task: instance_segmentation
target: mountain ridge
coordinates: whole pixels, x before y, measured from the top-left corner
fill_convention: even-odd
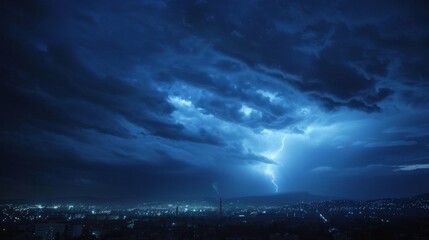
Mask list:
[[[266,195],[255,195],[239,197],[222,197],[225,202],[229,202],[245,204],[254,204],[258,205],[262,204],[269,205],[276,205],[300,203],[320,202],[334,200],[348,200],[353,201],[360,200],[371,201],[387,199],[429,199],[429,193],[425,193],[404,197],[390,197],[366,199],[357,199],[341,197],[318,195],[303,191],[301,192],[289,192]],[[204,197],[184,199],[179,198],[170,200],[136,199],[109,198],[86,196],[74,196],[70,197],[47,198],[43,199],[0,199],[0,204],[120,204],[126,204],[148,202],[159,202],[182,201],[198,201],[196,200],[207,201],[216,199],[219,197]]]

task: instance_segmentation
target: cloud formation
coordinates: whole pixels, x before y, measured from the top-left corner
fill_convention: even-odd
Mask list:
[[[409,189],[408,185],[429,177],[425,167],[417,174],[404,174],[409,166],[426,166],[429,141],[428,83],[429,71],[429,20],[425,10],[429,7],[425,1],[365,1],[359,4],[334,1],[315,3],[311,1],[134,1],[89,1],[67,2],[36,0],[6,2],[1,11],[1,81],[0,96],[2,115],[2,196],[6,198],[59,196],[91,194],[95,188],[102,196],[169,196],[210,195],[212,182],[218,182],[226,196],[264,194],[272,192],[270,180],[261,170],[270,165],[281,191],[309,191],[321,194],[368,196],[406,195],[429,190],[425,185]],[[275,151],[286,134],[285,148],[275,161],[266,157],[265,153]],[[380,185],[367,187],[367,179],[377,179]],[[67,186],[70,192],[59,191],[58,186]],[[327,172],[331,175],[321,180],[318,176]],[[345,184],[362,190],[353,192]],[[384,185],[399,185],[395,190]],[[380,174],[374,174],[375,165]]]

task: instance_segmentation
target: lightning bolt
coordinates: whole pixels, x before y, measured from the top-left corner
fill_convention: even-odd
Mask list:
[[[271,168],[271,165],[268,165],[265,171],[265,174],[270,176],[272,180],[271,179],[271,183],[274,185],[275,189],[275,192],[278,193],[278,186],[276,182],[275,174],[273,172]]]
[[[276,182],[276,178],[275,174],[272,169],[272,164],[268,164],[265,171],[265,174],[271,177],[271,182],[274,186],[275,188],[275,192],[278,193],[278,189],[279,189],[278,185]],[[268,156],[267,158],[275,162],[276,162],[275,159],[277,158],[278,154],[284,150],[286,135],[284,135],[282,139],[280,148],[274,153]]]

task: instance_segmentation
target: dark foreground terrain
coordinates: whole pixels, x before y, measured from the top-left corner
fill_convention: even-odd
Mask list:
[[[11,203],[1,205],[1,239],[113,239],[257,239],[429,239],[429,200],[425,194],[417,197],[398,199],[365,200],[332,200],[301,196],[301,201],[289,196],[280,197],[227,199],[222,201],[211,199],[195,201],[154,202],[132,205],[92,203],[57,203],[36,204],[32,203]]]

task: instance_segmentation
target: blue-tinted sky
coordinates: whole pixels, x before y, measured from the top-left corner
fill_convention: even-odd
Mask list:
[[[166,198],[215,196],[213,185],[217,186],[223,196],[259,195],[280,192],[306,191],[316,194],[365,198],[411,195],[429,191],[429,18],[427,1],[219,1],[133,0],[129,1],[57,1],[24,0],[1,2],[1,70],[1,198],[39,198],[73,196],[86,196],[132,198]]]

